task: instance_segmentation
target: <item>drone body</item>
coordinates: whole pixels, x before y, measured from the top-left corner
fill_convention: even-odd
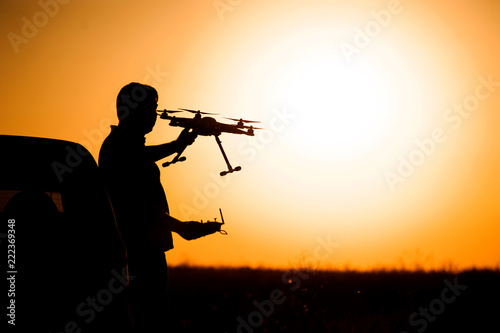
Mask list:
[[[250,126],[246,126],[245,123],[256,123],[259,121],[253,121],[240,119],[226,118],[238,122],[237,125],[221,123],[211,117],[202,117],[202,114],[209,114],[199,110],[179,109],[183,111],[173,110],[164,110],[158,110],[161,119],[171,120],[169,126],[178,126],[190,130],[198,135],[207,136],[214,136],[228,167],[228,171],[222,171],[219,175],[224,176],[229,173],[230,173],[242,170],[240,166],[233,168],[230,164],[222,146],[219,136],[223,133],[242,134],[252,136],[254,136],[254,129],[261,129]],[[195,113],[194,118],[186,118],[171,116],[168,114],[173,113],[181,112],[184,111]],[[184,149],[183,148],[171,162],[162,163],[164,167],[187,159],[184,157],[180,157]]]

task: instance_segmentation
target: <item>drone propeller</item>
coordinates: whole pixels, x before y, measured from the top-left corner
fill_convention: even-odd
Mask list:
[[[181,108],[178,109],[181,110],[189,112],[194,113],[213,115],[217,115],[217,113],[213,113],[203,112],[199,110],[193,110]],[[180,112],[182,111],[177,111]]]
[[[255,121],[242,119],[230,118],[225,117],[225,119],[231,120],[243,123],[260,123],[260,121]]]
[[[176,113],[181,112],[183,111],[173,110],[169,110],[163,109],[165,110],[157,110],[157,112],[162,113]]]
[[[266,128],[262,128],[250,126],[243,126],[243,128],[256,129],[266,130],[264,129]]]

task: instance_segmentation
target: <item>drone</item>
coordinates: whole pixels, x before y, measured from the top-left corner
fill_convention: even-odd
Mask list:
[[[221,177],[231,173],[236,172],[241,170],[241,166],[232,167],[222,146],[219,136],[223,133],[241,134],[250,136],[254,136],[254,130],[263,128],[261,128],[245,125],[252,123],[260,123],[260,121],[256,121],[232,118],[224,118],[238,123],[236,124],[229,124],[221,123],[212,117],[202,116],[203,115],[218,115],[214,113],[203,112],[199,110],[195,110],[179,108],[178,110],[156,110],[161,119],[170,120],[169,126],[173,126],[182,127],[189,130],[198,135],[207,136],[214,136],[217,143],[221,151],[223,157],[229,170],[220,172]],[[185,148],[179,151],[172,161],[163,163],[162,166],[165,167],[175,163],[185,161],[187,157],[181,156]],[[196,115],[192,118],[184,118],[171,115],[171,114],[180,112],[189,112]]]

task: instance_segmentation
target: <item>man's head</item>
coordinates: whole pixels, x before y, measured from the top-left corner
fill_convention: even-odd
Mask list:
[[[117,114],[121,125],[123,125],[136,128],[145,134],[150,132],[155,124],[157,116],[156,111],[158,104],[158,96],[157,92],[153,87],[134,82],[132,82],[121,89],[117,97]]]

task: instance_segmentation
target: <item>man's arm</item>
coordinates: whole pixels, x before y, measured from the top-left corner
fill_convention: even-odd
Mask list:
[[[178,152],[182,147],[182,145],[177,141],[173,141],[173,142],[152,146],[145,146],[146,152],[150,157],[155,162],[171,155]]]
[[[192,144],[198,135],[190,131],[189,133],[189,128],[184,129],[176,140],[169,143],[153,146],[146,146],[146,152],[155,162],[182,150],[187,146]]]

